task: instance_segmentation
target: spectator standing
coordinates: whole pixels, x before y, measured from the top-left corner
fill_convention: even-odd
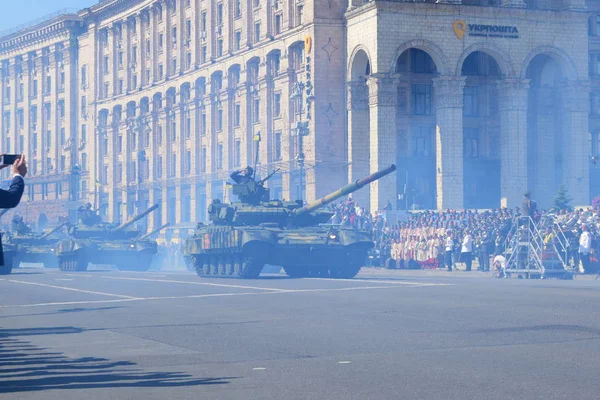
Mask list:
[[[591,235],[586,225],[582,225],[582,232],[579,241],[579,257],[581,261],[582,268],[583,270],[580,269],[580,272],[584,273],[589,270],[590,264],[590,255],[592,240]]]
[[[466,231],[465,235],[462,242],[461,251],[461,260],[466,266],[466,271],[471,271],[472,263],[473,240],[471,235],[469,231]]]
[[[445,262],[448,271],[452,271],[453,269],[453,256],[454,244],[454,240],[451,233],[448,233],[445,240]]]

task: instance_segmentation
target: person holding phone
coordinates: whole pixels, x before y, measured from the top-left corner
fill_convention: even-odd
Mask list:
[[[12,181],[8,190],[0,189],[0,208],[14,208],[19,204],[24,190],[24,178],[27,173],[27,167],[24,155],[11,155],[1,154],[2,163],[0,165],[0,170],[10,166],[12,166]],[[3,251],[1,243],[1,234],[0,236],[0,266],[4,265]]]
[[[1,154],[2,162],[0,166],[0,170],[12,166],[12,174],[13,176],[11,184],[8,190],[0,189],[0,208],[13,208],[18,205],[22,196],[24,189],[24,178],[27,173],[27,167],[24,155],[11,155]]]

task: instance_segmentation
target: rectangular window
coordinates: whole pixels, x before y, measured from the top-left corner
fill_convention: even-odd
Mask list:
[[[159,80],[162,80],[164,76],[164,66],[161,64],[159,64]]]
[[[206,124],[207,120],[206,117],[206,113],[203,112],[200,117],[200,134],[202,135],[206,135],[207,129]]]
[[[281,14],[277,14],[278,15],[275,15],[274,31],[275,35],[277,35],[281,33],[282,23],[281,24],[282,19],[282,15]]]
[[[86,171],[88,170],[87,155],[86,153],[82,153],[81,160],[81,167],[82,171]]]
[[[241,48],[241,31],[236,31],[235,34],[235,40],[234,38],[235,46],[235,50],[240,50]]]
[[[256,22],[254,26],[254,42],[256,43],[260,41],[261,38],[261,34],[260,27],[261,29],[260,22]]]
[[[186,138],[190,138],[191,136],[191,118],[189,110],[186,114],[185,119],[185,136]]]
[[[122,135],[118,135],[117,138],[117,153],[122,153],[123,143],[123,139]]]
[[[177,69],[177,60],[175,57],[172,62],[173,70],[174,71],[178,70]]]
[[[157,178],[161,178],[162,177],[163,165],[163,157],[159,155],[157,158],[156,169],[156,174]]]
[[[109,84],[110,83],[106,82],[104,84],[104,98],[108,98],[109,96]]]
[[[218,3],[217,6],[217,21],[216,21],[219,26],[223,24],[223,5],[222,3]]]
[[[105,56],[103,62],[103,70],[104,74],[110,73],[109,72],[109,67],[110,61],[108,56]]]
[[[159,52],[162,52],[164,47],[164,34],[160,33],[162,34],[159,34]]]
[[[274,94],[273,111],[273,117],[277,118],[280,117],[281,113],[281,95],[280,93],[276,93]]]
[[[235,18],[240,18],[242,14],[242,11],[241,0],[235,0],[235,10],[234,12]]]
[[[206,46],[202,46],[201,53],[201,63],[206,63],[207,61],[207,48]]]
[[[425,84],[412,84],[412,113],[415,115],[431,115],[432,109],[432,89],[431,85]]]
[[[412,127],[412,136],[411,140],[412,152],[413,157],[434,157],[433,137],[434,139],[433,129],[429,127]]]
[[[221,132],[223,129],[223,111],[222,109],[218,109],[217,112],[217,132]]]
[[[190,19],[187,19],[186,22],[186,39],[187,41],[191,40],[192,32],[192,23]]]
[[[185,165],[185,174],[190,174],[191,170],[191,152],[190,150],[186,150]]]
[[[174,26],[172,28],[172,47],[175,48],[176,48],[177,40],[177,28],[178,27]]]
[[[66,132],[64,127],[62,128],[60,128],[60,144],[63,145],[66,143]]]
[[[297,11],[296,16],[296,20],[297,24],[295,25],[302,25],[303,23],[303,7],[302,5],[298,5],[296,11]]]
[[[64,119],[65,115],[65,105],[64,101],[59,101],[58,106],[58,114],[60,119]]]
[[[218,39],[217,42],[217,57],[221,57],[223,54],[223,41],[222,39]]]
[[[239,104],[235,104],[234,109],[234,127],[240,127],[241,123],[241,105]]]
[[[207,13],[206,11],[202,11],[201,16],[201,32],[203,32],[205,34],[207,30]]]
[[[217,146],[217,167],[216,165],[217,170],[222,170],[223,168],[223,146],[220,142]]]
[[[170,172],[170,176],[176,176],[177,172],[177,156],[176,154],[172,154],[171,157]]]
[[[118,68],[121,69],[123,68],[123,60],[124,56],[122,51],[121,50],[118,54]]]
[[[189,70],[191,68],[192,64],[192,56],[191,52],[187,52],[186,55],[186,70]]]
[[[253,123],[257,123],[260,122],[260,99],[256,98],[255,98],[253,102]]]
[[[464,128],[464,139],[463,143],[464,151],[464,158],[475,158],[479,157],[479,130],[476,128]]]
[[[118,94],[123,94],[124,90],[124,83],[123,79],[119,79],[118,84]]]
[[[274,159],[277,160],[281,160],[281,132],[276,132],[274,138]]]
[[[87,65],[83,65],[81,69],[81,81],[82,89],[83,89],[87,88]]]
[[[202,151],[201,152],[202,156],[201,161],[201,172],[206,172],[207,168],[207,149],[206,147],[202,147]]]
[[[463,106],[463,116],[479,116],[479,87],[466,86],[464,89],[463,98],[464,105]]]
[[[34,98],[38,96],[38,81],[36,78],[33,82],[33,88],[32,93]]]
[[[134,68],[137,64],[137,50],[138,50],[137,46],[133,46],[132,51],[132,65]]]
[[[152,40],[148,39],[146,41],[146,56],[149,57],[150,57],[151,53],[151,41]]]
[[[80,145],[85,145],[83,144],[87,143],[87,125],[83,124],[84,125],[81,125]]]
[[[240,167],[241,163],[241,141],[239,140],[235,140],[234,145],[234,167]]]
[[[132,88],[135,89],[138,87],[138,80],[137,75],[133,75],[132,80]]]

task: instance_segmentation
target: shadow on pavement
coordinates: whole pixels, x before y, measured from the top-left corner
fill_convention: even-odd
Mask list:
[[[224,384],[237,377],[197,378],[183,372],[149,372],[135,367],[136,363],[129,361],[112,361],[107,359],[94,357],[70,358],[61,353],[46,351],[49,349],[41,348],[19,338],[23,336],[72,334],[81,333],[84,329],[73,327],[57,327],[53,328],[0,329],[0,393],[7,393],[61,389],[74,389],[156,387],[176,387]]]
[[[43,313],[22,314],[18,314],[6,315],[0,316],[0,319],[11,318],[23,317],[42,316],[70,313],[80,312],[95,311],[101,311],[117,309],[123,307],[117,306],[112,306],[108,307],[103,307],[83,308],[79,308],[63,309],[55,311]]]

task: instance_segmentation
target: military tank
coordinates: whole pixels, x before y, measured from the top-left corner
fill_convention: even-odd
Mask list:
[[[76,225],[71,227],[69,231],[70,238],[58,242],[57,250],[58,266],[61,271],[86,271],[88,263],[99,264],[115,264],[119,270],[134,271],[145,271],[150,268],[153,256],[157,251],[157,245],[155,241],[140,237],[141,231],[130,228],[134,223],[145,217],[160,206],[156,204],[145,211],[135,216],[128,221],[120,225],[95,221],[91,223],[85,223],[83,219]]]
[[[58,268],[58,263],[56,253],[57,244],[61,238],[52,236],[57,232],[69,224],[65,222],[47,232],[40,235],[29,231],[15,230],[6,236],[7,242],[7,247],[14,250],[15,254],[12,259],[13,267],[18,267],[21,262],[28,263],[42,263],[45,268]]]
[[[314,277],[353,278],[363,266],[368,252],[374,245],[368,232],[351,228],[326,224],[334,213],[322,207],[341,197],[347,195],[396,170],[396,165],[391,166],[348,185],[306,206],[300,201],[269,200],[269,191],[263,184],[271,175],[258,183],[253,179],[232,185],[233,193],[240,201],[229,204],[214,200],[208,208],[211,225],[199,223],[194,235],[185,241],[184,257],[188,257],[199,276],[250,279],[258,277],[265,264],[281,266],[289,277]]]

